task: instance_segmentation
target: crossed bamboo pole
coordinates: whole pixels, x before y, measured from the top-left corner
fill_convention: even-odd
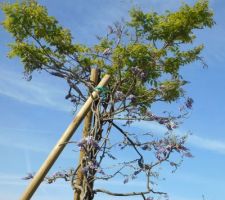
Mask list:
[[[52,166],[59,156],[60,154],[63,150],[67,143],[70,139],[90,109],[93,102],[98,96],[101,90],[97,90],[93,92],[92,93],[83,106],[77,114],[73,120],[63,134],[44,162],[31,181],[25,190],[20,199],[21,200],[30,200],[34,193],[37,189]],[[103,87],[108,83],[110,76],[111,75],[105,75],[98,85],[97,87]]]

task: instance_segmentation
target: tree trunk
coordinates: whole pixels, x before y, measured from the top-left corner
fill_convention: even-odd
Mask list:
[[[88,189],[86,188],[87,186],[86,181],[84,181],[84,175],[82,171],[82,163],[85,156],[85,152],[84,151],[80,151],[79,163],[78,165],[80,166],[77,172],[75,183],[75,187],[76,189],[74,193],[74,200],[82,200],[81,197],[82,195],[83,197],[83,192],[79,189],[77,188],[80,187],[84,190]],[[84,122],[84,126],[83,130],[82,137],[83,138],[87,137],[91,128],[92,122],[92,116],[93,114],[91,110],[90,110],[86,116]],[[99,79],[98,72],[98,70],[93,68],[91,71],[91,75],[90,79],[91,81],[94,85],[95,87],[98,83]]]

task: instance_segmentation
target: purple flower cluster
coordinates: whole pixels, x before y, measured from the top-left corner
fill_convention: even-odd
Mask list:
[[[147,74],[144,70],[140,69],[137,65],[136,67],[131,67],[131,71],[133,74],[141,79],[144,79],[142,80],[146,79],[147,75]]]
[[[151,150],[151,146],[147,144],[146,144],[142,146],[142,150]]]
[[[128,176],[124,179],[123,183],[125,184],[129,182],[129,177]]]
[[[61,178],[65,176],[65,173],[61,172],[56,172],[53,176],[61,177]]]
[[[93,136],[87,136],[87,137],[82,139],[82,140],[78,142],[77,146],[80,147],[81,150],[84,150],[85,149],[87,145],[91,146],[95,148],[99,148],[98,142],[95,140]]]
[[[171,146],[167,145],[169,146],[161,146],[157,147],[157,150],[155,154],[157,159],[160,161],[164,160],[168,155],[171,149]]]
[[[58,179],[64,179],[65,181],[69,181],[72,176],[74,175],[74,171],[75,171],[72,167],[71,169],[57,172],[50,176],[46,176],[44,179],[44,181],[48,183],[49,184],[53,183]],[[33,178],[34,177],[34,173],[27,173],[29,174],[25,177],[21,179],[25,180],[28,180]]]
[[[116,91],[114,95],[114,98],[118,101],[126,99],[125,98],[125,94],[121,91]]]
[[[24,180],[28,180],[33,178],[34,176],[34,174],[32,173],[28,173],[27,176],[22,178]]]
[[[189,151],[189,149],[181,144],[180,144],[176,145],[176,146],[175,150],[180,153],[184,156],[187,157],[192,158],[193,156]]]
[[[130,100],[133,104],[135,102],[136,98],[136,96],[132,94],[128,96],[127,99],[128,100]]]
[[[170,138],[163,138],[165,139],[160,139],[159,141],[154,144],[154,149],[155,147],[156,152],[155,154],[157,159],[160,161],[164,160],[172,150],[174,148],[177,146],[175,139],[173,140]]]
[[[79,141],[77,145],[80,149],[80,150],[84,150],[86,144],[86,140],[84,139],[83,139]]]
[[[168,130],[172,130],[177,128],[178,126],[178,124],[173,121],[169,120],[171,121],[169,121],[166,123],[165,124]]]
[[[94,170],[104,175],[105,175],[104,171],[101,169],[99,163],[95,160],[91,160],[90,162],[89,160],[86,166],[82,168],[82,172],[85,174],[87,174],[90,170]]]
[[[188,97],[185,103],[185,104],[188,109],[192,109],[192,108],[194,101],[193,99]]]
[[[174,150],[179,153],[181,153],[182,156],[189,157],[193,157],[191,153],[190,153],[188,148],[187,148],[183,145],[184,141],[184,138],[179,138],[181,139],[175,138],[166,138],[162,140],[160,140],[156,143],[154,145],[155,151],[156,149],[155,155],[158,160],[161,161],[165,159],[167,159],[168,155]]]
[[[132,101],[130,102],[134,103],[136,99],[136,96],[132,94],[130,94],[130,95],[126,97],[126,95],[121,91],[116,91],[114,95],[115,100],[118,101],[122,101],[126,99],[127,100]]]
[[[89,168],[92,169],[96,169],[96,171],[99,167],[99,163],[95,160],[91,161],[88,163]]]
[[[178,123],[175,122],[170,119],[171,118],[161,117],[155,116],[152,112],[148,111],[147,110],[146,115],[149,119],[151,121],[156,121],[160,124],[162,124],[166,126],[168,130],[172,130],[178,128]]]
[[[45,177],[45,181],[50,184],[56,181],[56,179],[64,179],[65,181],[69,181],[71,176],[73,175],[74,170],[68,172],[67,171],[59,172],[57,172],[51,176],[49,176]]]
[[[89,166],[86,166],[82,168],[82,172],[83,174],[87,174],[89,170]]]
[[[125,184],[129,182],[131,180],[132,180],[136,179],[138,174],[141,172],[142,172],[143,169],[138,169],[140,170],[133,171],[135,172],[129,175],[130,176],[126,175],[124,176],[125,178],[123,182]]]

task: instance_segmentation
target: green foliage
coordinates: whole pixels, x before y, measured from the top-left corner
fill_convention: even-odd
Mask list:
[[[20,2],[22,3],[17,2],[13,4],[3,3],[1,7],[6,17],[2,24],[5,29],[12,34],[15,39],[14,43],[10,44],[11,50],[8,57],[13,57],[17,56],[20,57],[25,66],[25,71],[31,72],[35,69],[40,69],[44,65],[53,65],[59,67],[63,64],[66,56],[64,55],[75,53],[76,47],[72,43],[72,38],[70,32],[66,29],[59,25],[57,21],[54,17],[48,16],[47,9],[41,6],[35,1],[31,0],[32,1],[27,0]]]
[[[56,48],[59,53],[70,53],[74,51],[74,47],[71,43],[72,39],[70,32],[66,29],[62,28],[58,23],[54,17],[49,17],[47,11],[43,6],[38,5],[36,1],[23,1],[20,5],[18,2],[14,4],[3,4],[2,8],[6,15],[6,18],[3,23],[4,28],[6,29],[13,35],[17,42],[21,42],[30,37],[33,37],[38,40],[41,39],[45,40],[46,43]]]
[[[10,57],[19,56],[24,64],[26,73],[31,73],[35,70],[45,70],[51,73],[54,72],[61,73],[61,77],[66,77],[72,79],[79,76],[74,76],[77,71],[82,71],[81,77],[88,77],[90,71],[90,67],[94,65],[100,69],[103,76],[106,72],[112,75],[110,86],[113,92],[118,91],[122,91],[126,96],[130,95],[134,95],[136,99],[133,104],[141,106],[148,106],[152,103],[158,100],[169,102],[173,101],[183,95],[182,87],[186,82],[181,78],[179,70],[183,66],[197,60],[201,59],[200,54],[203,48],[203,45],[192,47],[195,37],[194,30],[214,26],[213,13],[209,8],[207,0],[199,0],[192,6],[185,4],[176,12],[172,12],[168,11],[164,14],[159,14],[155,12],[145,13],[140,10],[135,8],[130,11],[131,21],[124,25],[125,28],[117,24],[115,26],[107,36],[102,38],[99,43],[90,48],[80,44],[74,44],[70,32],[59,25],[56,19],[48,15],[46,8],[40,5],[34,0],[25,0],[20,3],[4,4],[1,7],[6,17],[2,24],[5,29],[12,34],[15,39],[14,43],[10,44],[11,50],[9,54]],[[103,53],[107,49],[110,51],[107,55]]]
[[[169,43],[176,41],[179,41],[183,43],[188,43],[192,42],[195,37],[194,32],[193,34],[193,29],[201,29],[205,27],[211,27],[214,23],[213,18],[212,20],[213,13],[209,10],[208,5],[208,1],[204,0],[200,0],[192,7],[185,4],[181,7],[179,11],[173,12],[167,11],[166,15],[159,15],[156,13],[143,13],[141,10],[133,9],[130,11],[131,19],[130,26],[134,27],[137,29],[140,36],[145,36],[147,40],[155,40],[153,41],[159,40],[166,41]]]

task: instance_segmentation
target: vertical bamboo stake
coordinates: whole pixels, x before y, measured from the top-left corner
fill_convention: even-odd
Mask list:
[[[87,137],[91,127],[92,120],[92,116],[93,114],[91,110],[90,110],[86,116],[84,120],[84,125],[82,137],[83,138]],[[82,187],[83,180],[84,176],[83,178],[82,168],[80,167],[77,172],[76,179],[76,180],[75,184]],[[96,69],[92,69],[91,74],[90,80],[93,82],[94,86],[96,86],[99,80],[98,79],[98,70]],[[74,200],[80,200],[81,191],[80,190],[76,190],[74,194]],[[79,163],[81,167],[81,165],[82,161],[85,155],[85,153],[84,151],[80,151]]]
[[[97,98],[100,91],[94,91],[90,97],[87,100],[76,116],[70,124],[59,140],[46,159],[31,181],[23,194],[20,199],[21,200],[29,200],[33,195],[36,190],[41,183],[48,172],[54,163],[57,159],[64,148],[66,144],[70,139],[80,124],[81,122],[87,114],[91,107],[93,100],[93,99]],[[109,81],[110,75],[105,75],[101,81],[98,85],[98,87],[102,87],[106,85]]]

